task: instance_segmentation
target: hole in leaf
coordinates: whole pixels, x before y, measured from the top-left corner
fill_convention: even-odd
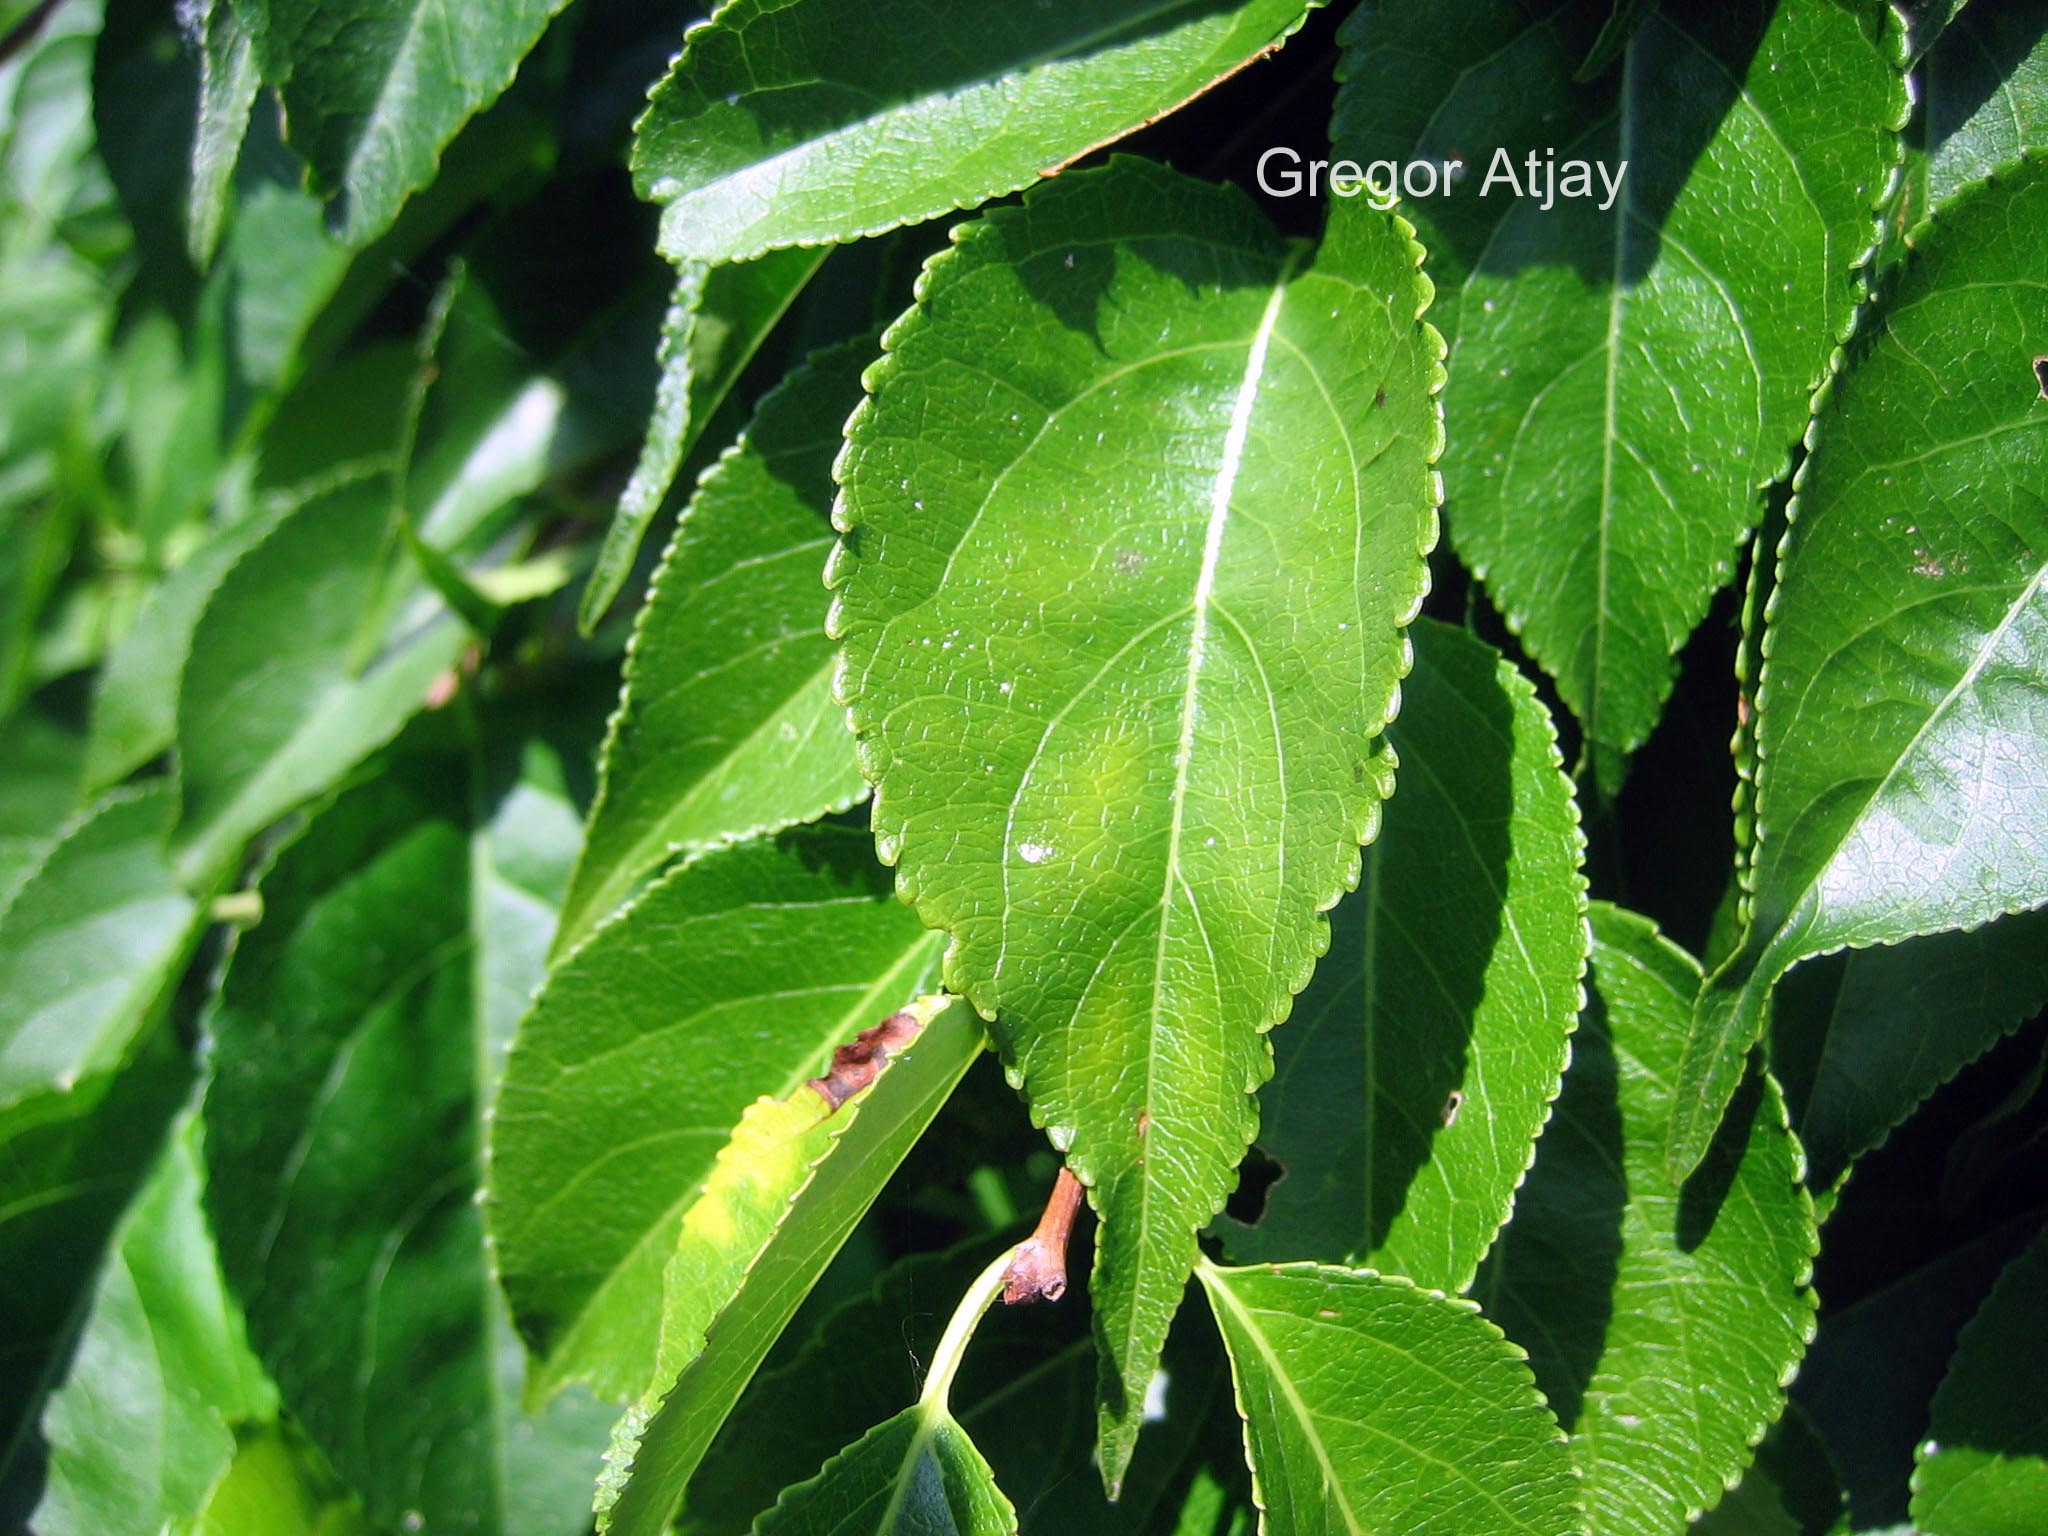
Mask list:
[[[2048,400],[2048,356],[2034,358],[2033,366],[2042,397]]]
[[[1254,1143],[1240,1167],[1237,1186],[1226,1202],[1225,1213],[1229,1218],[1247,1226],[1256,1226],[1262,1220],[1272,1188],[1286,1175],[1285,1165]]]

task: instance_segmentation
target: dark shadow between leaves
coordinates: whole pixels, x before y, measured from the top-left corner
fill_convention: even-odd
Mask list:
[[[1538,1383],[1567,1433],[1576,1429],[1588,1385],[1604,1351],[1619,1271],[1623,1217],[1629,1200],[1616,1054],[1602,999],[1591,989],[1573,1043],[1573,1058],[1532,1169],[1517,1199],[1515,1220],[1489,1258],[1473,1291],[1510,1336],[1527,1347]]]
[[[1467,643],[1429,644],[1425,633],[1391,737],[1400,759],[1397,792],[1385,808],[1380,836],[1365,852],[1359,887],[1332,912],[1330,948],[1285,1024],[1274,1032],[1275,1075],[1262,1094],[1261,1155],[1287,1172],[1267,1189],[1261,1220],[1221,1224],[1234,1257],[1268,1259],[1371,1260],[1388,1240],[1440,1138],[1464,1115],[1485,1113],[1470,1104],[1474,1025],[1485,999],[1486,971],[1498,946],[1515,942],[1502,923],[1514,812],[1508,755],[1513,737],[1513,704],[1498,682],[1493,652]]]
[[[1681,1188],[1675,1235],[1682,1252],[1693,1253],[1709,1235],[1736,1177],[1764,1096],[1764,1079],[1760,1067],[1754,1059],[1722,1122],[1705,1159]]]

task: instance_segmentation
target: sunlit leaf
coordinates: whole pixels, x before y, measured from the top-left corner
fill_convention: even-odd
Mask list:
[[[1669,1144],[1675,1169],[1688,1170],[1701,1156],[1759,1032],[1771,986],[1800,958],[1976,925],[2048,901],[2048,785],[2039,750],[2048,714],[2048,502],[2034,489],[2048,473],[2048,410],[2035,360],[2048,352],[2048,320],[2032,297],[2048,274],[2048,248],[2018,233],[2048,214],[2048,158],[2038,156],[1953,202],[1919,240],[1859,357],[1822,397],[1780,552],[1755,706],[1758,767],[1746,939],[1707,983],[1682,1064]]]
[[[1053,181],[1015,208],[965,226],[923,275],[918,306],[892,327],[843,457],[833,628],[846,644],[842,688],[875,791],[877,845],[922,918],[952,933],[946,980],[992,1018],[997,1041],[1106,1224],[1090,1289],[1103,1351],[1103,1472],[1114,1490],[1134,1442],[1145,1388],[1195,1254],[1194,1234],[1220,1207],[1257,1121],[1252,1093],[1271,1070],[1263,1032],[1283,1018],[1325,942],[1324,912],[1353,883],[1388,783],[1371,742],[1392,711],[1435,528],[1439,341],[1418,318],[1430,292],[1402,226],[1382,219],[1308,259],[1238,195],[1132,159]]]
[[[0,1109],[42,1092],[68,1090],[84,1078],[120,1067],[195,938],[195,903],[171,874],[164,841],[177,803],[172,787],[160,782],[110,794],[72,824],[25,877],[0,916]]]
[[[662,1279],[683,1215],[746,1106],[763,1095],[781,1099],[823,1068],[831,1052],[921,993],[935,980],[941,941],[894,900],[864,833],[832,826],[798,830],[707,855],[670,873],[557,965],[515,1040],[492,1130],[490,1213],[506,1287],[522,1329],[539,1357],[535,1377],[544,1391],[569,1381],[588,1381],[603,1396],[624,1400],[645,1388],[659,1338]]]
[[[1390,1529],[1408,1536],[1567,1536],[1582,1529],[1575,1484],[1562,1436],[1539,1396],[1521,1354],[1472,1304],[1371,1272],[1297,1265],[1221,1270],[1204,1262],[1196,1268],[1230,1352],[1265,1536],[1337,1536]]]
[[[1740,540],[1761,515],[1757,489],[1782,472],[1807,420],[1809,400],[1864,291],[1856,263],[1876,242],[1875,206],[1889,188],[1907,107],[1897,35],[1881,6],[1822,0],[1731,0],[1706,7],[1663,4],[1640,18],[1614,65],[1584,85],[1572,81],[1607,7],[1542,0],[1462,0],[1422,7],[1376,0],[1347,20],[1345,76],[1332,127],[1337,151],[1356,160],[1466,162],[1450,192],[1404,199],[1446,300],[1440,323],[1451,345],[1445,408],[1459,435],[1445,463],[1451,541],[1584,728],[1602,791],[1619,787],[1622,755],[1646,740],[1672,684],[1673,657],[1734,571]],[[1361,198],[1332,203],[1332,223],[1373,216]],[[1578,186],[1550,169],[1578,160]]]
[[[524,1366],[493,1274],[478,1203],[484,1119],[518,1002],[538,977],[577,819],[544,778],[530,790],[488,758],[413,738],[371,779],[316,816],[263,880],[264,921],[240,938],[208,1027],[213,1078],[206,1098],[208,1201],[226,1272],[247,1307],[251,1339],[293,1415],[383,1525],[458,1526],[508,1536],[570,1536],[584,1527],[607,1411],[585,1398],[565,1398],[531,1416],[520,1409]]]
[[[700,262],[685,262],[661,330],[657,392],[638,463],[623,491],[580,604],[579,619],[585,631],[591,630],[625,585],[644,537],[655,520],[688,453],[753,354],[821,264],[823,253],[798,251],[710,269]]]
[[[201,1513],[235,1457],[237,1426],[268,1424],[276,1413],[276,1393],[249,1350],[241,1311],[227,1293],[201,1205],[203,1170],[195,1119],[172,1136],[155,1170],[122,1224],[96,1288],[71,1367],[43,1420],[50,1449],[47,1487],[33,1521],[37,1536],[101,1536],[113,1532],[151,1532]]]
[[[2039,1238],[2007,1268],[1981,1311],[1961,1335],[1949,1372],[1934,1398],[1928,1432],[1913,1481],[1912,1513],[1916,1525],[1929,1536],[2025,1536],[2037,1527],[2048,1504],[2048,1238]]]
[[[363,244],[391,224],[405,200],[433,180],[443,151],[464,123],[503,92],[550,20],[568,0],[500,0],[484,8],[427,0],[236,0],[236,12],[250,34],[265,81],[279,89],[290,142],[308,161],[315,191],[332,200],[331,219],[349,244]]]
[[[820,355],[763,401],[752,425],[703,480],[681,520],[637,621],[620,703],[603,755],[601,786],[557,945],[566,949],[673,856],[791,825],[852,804],[864,791],[842,713],[830,693],[836,653],[824,633],[823,565],[830,542],[831,467],[844,421],[860,398],[859,370],[873,355],[873,342],[859,339]]]
[[[871,0],[729,0],[692,31],[638,127],[633,168],[642,193],[664,204],[661,246],[676,261],[731,262],[779,247],[846,241],[963,208],[1021,188],[1171,110],[1275,46],[1298,27],[1315,0],[1138,0],[992,7],[966,0],[876,6]]]
[[[984,1046],[981,1028],[966,1005],[936,997],[913,1004],[911,1015],[928,1021],[909,1044],[888,1052],[871,1084],[834,1110],[806,1085],[783,1099],[762,1099],[750,1106],[681,1224],[675,1249],[667,1259],[654,1382],[616,1425],[597,1499],[600,1536],[661,1536],[677,1512],[689,1481],[717,1431],[801,1301]]]

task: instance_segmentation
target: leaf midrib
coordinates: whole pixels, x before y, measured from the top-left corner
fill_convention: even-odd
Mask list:
[[[1282,262],[1251,340],[1210,494],[1209,515],[1192,604],[1193,619],[1183,691],[1181,720],[1176,748],[1171,812],[1142,1078],[1144,1101],[1149,1105],[1158,1076],[1157,1050],[1162,1030],[1161,1006],[1165,985],[1168,937],[1176,883],[1187,888],[1179,866],[1202,667],[1205,657],[1209,613],[1224,534],[1269,348],[1290,283],[1309,249],[1297,243]],[[1135,1239],[1137,1252],[1145,1251],[1150,1236],[1152,1197],[1156,1182],[1149,1171],[1140,1179]],[[1142,1309],[1135,1305],[1129,1309],[1119,1365],[1130,1360],[1136,1348]],[[1276,841],[1284,841],[1284,813]]]

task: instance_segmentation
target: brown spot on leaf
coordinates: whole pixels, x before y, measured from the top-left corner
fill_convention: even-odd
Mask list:
[[[1141,1109],[1138,1113],[1136,1121],[1136,1134],[1143,1139],[1149,1132],[1152,1120],[1148,1109]]]
[[[1386,400],[1386,391],[1383,386],[1376,388],[1373,404],[1374,407],[1378,407],[1383,406]]]
[[[807,1081],[833,1112],[873,1082],[892,1054],[903,1049],[920,1034],[924,1023],[913,1012],[901,1011],[857,1035],[854,1041],[836,1048],[827,1073]]]

